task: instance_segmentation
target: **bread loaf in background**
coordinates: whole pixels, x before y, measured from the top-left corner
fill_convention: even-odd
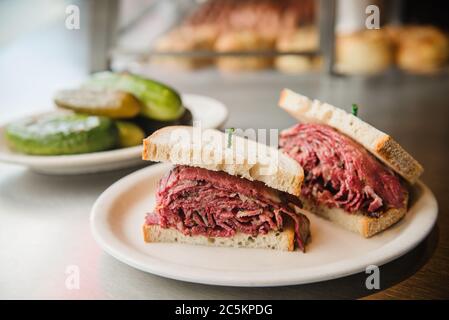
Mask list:
[[[181,52],[208,50],[219,52],[234,51],[243,51],[273,50],[276,39],[305,25],[313,24],[315,20],[316,0],[209,0],[198,7],[173,31],[161,36],[153,48],[156,51]],[[179,67],[183,69],[195,69],[210,65],[215,61],[220,70],[227,71],[244,71],[265,69],[273,67],[273,56],[229,56],[216,58],[195,58],[191,56],[174,56],[156,56],[150,60],[155,63]],[[296,60],[289,57],[279,65],[286,71],[307,69],[318,64],[314,60],[300,58]],[[306,47],[310,47],[308,40],[304,39]]]
[[[431,26],[403,25],[405,26],[386,26],[376,30],[367,30],[359,31],[354,33],[337,35],[336,40],[336,71],[345,74],[371,74],[383,72],[391,66],[395,65],[401,69],[413,73],[432,73],[440,71],[448,64],[449,58],[449,39],[446,33],[435,27]]]
[[[217,30],[211,26],[204,25],[196,28],[186,27],[182,27],[174,29],[168,33],[159,38],[156,42],[153,49],[156,52],[175,52],[198,51],[212,51],[217,37]],[[151,60],[151,62],[177,68],[186,69],[195,69],[207,66],[213,63],[213,59],[209,57],[171,56],[161,56],[155,55]]]
[[[396,50],[396,62],[399,68],[412,72],[421,73],[432,73],[437,71],[447,64],[449,56],[449,39],[447,35],[436,27],[430,26],[417,26],[411,25],[400,27],[387,27],[386,30],[390,37],[394,42]]]
[[[276,40],[276,50],[280,52],[312,52],[319,49],[319,35],[318,28],[313,25],[308,25],[310,26],[299,27],[281,34],[279,36]],[[321,62],[320,57],[294,54],[282,55],[276,56],[274,63],[276,68],[280,71],[286,73],[301,73],[308,72],[319,69]]]
[[[252,31],[247,30],[245,31],[230,31],[219,36],[214,47],[215,51],[220,52],[236,52],[259,51],[268,51],[273,50],[274,44],[273,39]],[[223,71],[229,71],[233,72],[238,71],[248,71],[270,68],[272,65],[273,58],[269,56],[261,56],[253,55],[251,56],[225,56],[217,58],[216,62],[219,69]]]
[[[394,60],[393,47],[392,43],[384,31],[378,30],[366,30],[353,33],[336,36],[336,64],[335,68],[337,72],[348,74],[373,74],[383,72],[391,66]]]

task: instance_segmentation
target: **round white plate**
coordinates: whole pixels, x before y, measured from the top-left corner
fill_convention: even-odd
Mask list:
[[[16,164],[24,165],[36,171],[49,174],[70,174],[89,173],[113,170],[128,167],[135,166],[143,163],[141,157],[142,147],[138,146],[120,149],[91,153],[72,155],[50,156],[34,156],[17,153],[9,149],[4,137],[5,125],[0,127],[0,161]],[[182,99],[184,104],[192,113],[194,121],[199,121],[202,128],[218,128],[223,125],[226,120],[228,115],[228,111],[225,105],[219,101],[209,97],[191,94],[183,94]]]
[[[162,175],[170,168],[170,164],[158,164],[137,171],[116,182],[101,195],[93,206],[90,219],[92,231],[95,239],[104,250],[119,260],[138,269],[165,277],[192,282],[208,284],[232,286],[275,286],[300,284],[321,281],[345,276],[363,271],[370,265],[382,265],[404,254],[416,246],[431,230],[436,221],[438,208],[436,200],[430,190],[423,183],[418,183],[415,189],[418,194],[416,200],[407,214],[399,223],[382,233],[368,239],[340,228],[325,220],[313,215],[309,216],[311,223],[312,240],[307,247],[307,252],[283,252],[259,249],[206,247],[182,244],[154,243],[150,244],[143,242],[142,230],[145,214],[153,209],[157,184]]]

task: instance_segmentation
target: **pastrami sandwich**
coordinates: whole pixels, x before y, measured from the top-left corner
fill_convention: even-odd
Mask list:
[[[334,222],[349,230],[357,232],[364,236],[369,237],[384,230],[402,218],[407,210],[409,195],[407,184],[413,184],[423,172],[422,166],[395,141],[388,135],[366,123],[356,116],[343,110],[317,100],[313,100],[284,88],[278,105],[301,122],[282,132],[280,136],[280,148],[303,167],[305,176],[301,194],[301,199],[305,208]]]
[[[142,156],[144,160],[171,162],[174,166],[160,181],[158,186],[154,211],[147,214],[143,228],[145,242],[174,242],[217,246],[263,248],[291,251],[297,248],[304,251],[309,235],[309,221],[305,215],[298,197],[303,179],[303,171],[300,165],[295,161],[276,149],[235,135],[227,135],[219,131],[210,129],[206,130],[184,126],[174,126],[160,129],[144,140],[144,148]]]

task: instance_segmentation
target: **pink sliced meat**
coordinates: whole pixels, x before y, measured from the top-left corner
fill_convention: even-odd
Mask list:
[[[360,211],[370,216],[377,217],[390,208],[403,208],[407,195],[407,191],[396,174],[378,160],[363,147],[345,135],[326,125],[314,124],[298,124],[280,134],[280,146],[282,150],[301,164],[305,172],[305,179],[302,189],[302,196],[329,207],[338,207],[350,212]]]
[[[255,237],[259,234],[265,234],[270,231],[281,231],[287,218],[295,223],[295,238],[297,246],[300,250],[304,250],[309,233],[309,220],[303,215],[295,212],[295,207],[301,208],[301,204],[298,198],[283,192],[265,186],[262,182],[252,181],[222,172],[187,166],[176,166],[160,180],[156,197],[156,207],[154,212],[148,214],[146,218],[146,224],[157,224],[165,228],[175,228],[186,235],[202,235],[210,237],[231,237],[238,232],[249,234]]]

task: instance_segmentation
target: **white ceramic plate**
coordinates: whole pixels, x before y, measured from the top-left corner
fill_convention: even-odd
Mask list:
[[[312,241],[307,247],[307,252],[282,252],[259,249],[205,247],[184,244],[144,243],[142,236],[142,226],[145,214],[153,209],[155,198],[156,185],[163,174],[171,167],[167,164],[158,164],[137,171],[118,181],[106,190],[97,200],[92,209],[91,216],[91,228],[95,239],[104,250],[119,260],[138,269],[165,277],[192,282],[208,284],[234,286],[275,286],[300,284],[321,281],[341,277],[363,271],[370,265],[382,265],[404,254],[416,246],[431,230],[436,221],[438,208],[436,200],[430,190],[423,183],[418,183],[416,200],[407,214],[399,223],[384,232],[369,239],[365,239],[356,234],[342,229],[325,220],[313,215],[309,217],[311,223]]]
[[[5,126],[0,126],[0,161],[27,166],[35,171],[50,174],[73,174],[99,172],[113,170],[142,164],[141,155],[142,147],[138,146],[107,151],[74,155],[48,156],[34,156],[17,153],[9,149],[4,138],[4,134]],[[192,112],[193,120],[201,123],[202,128],[218,128],[223,125],[226,120],[228,115],[228,111],[224,104],[214,99],[209,97],[191,94],[183,94],[182,99],[185,106]]]

